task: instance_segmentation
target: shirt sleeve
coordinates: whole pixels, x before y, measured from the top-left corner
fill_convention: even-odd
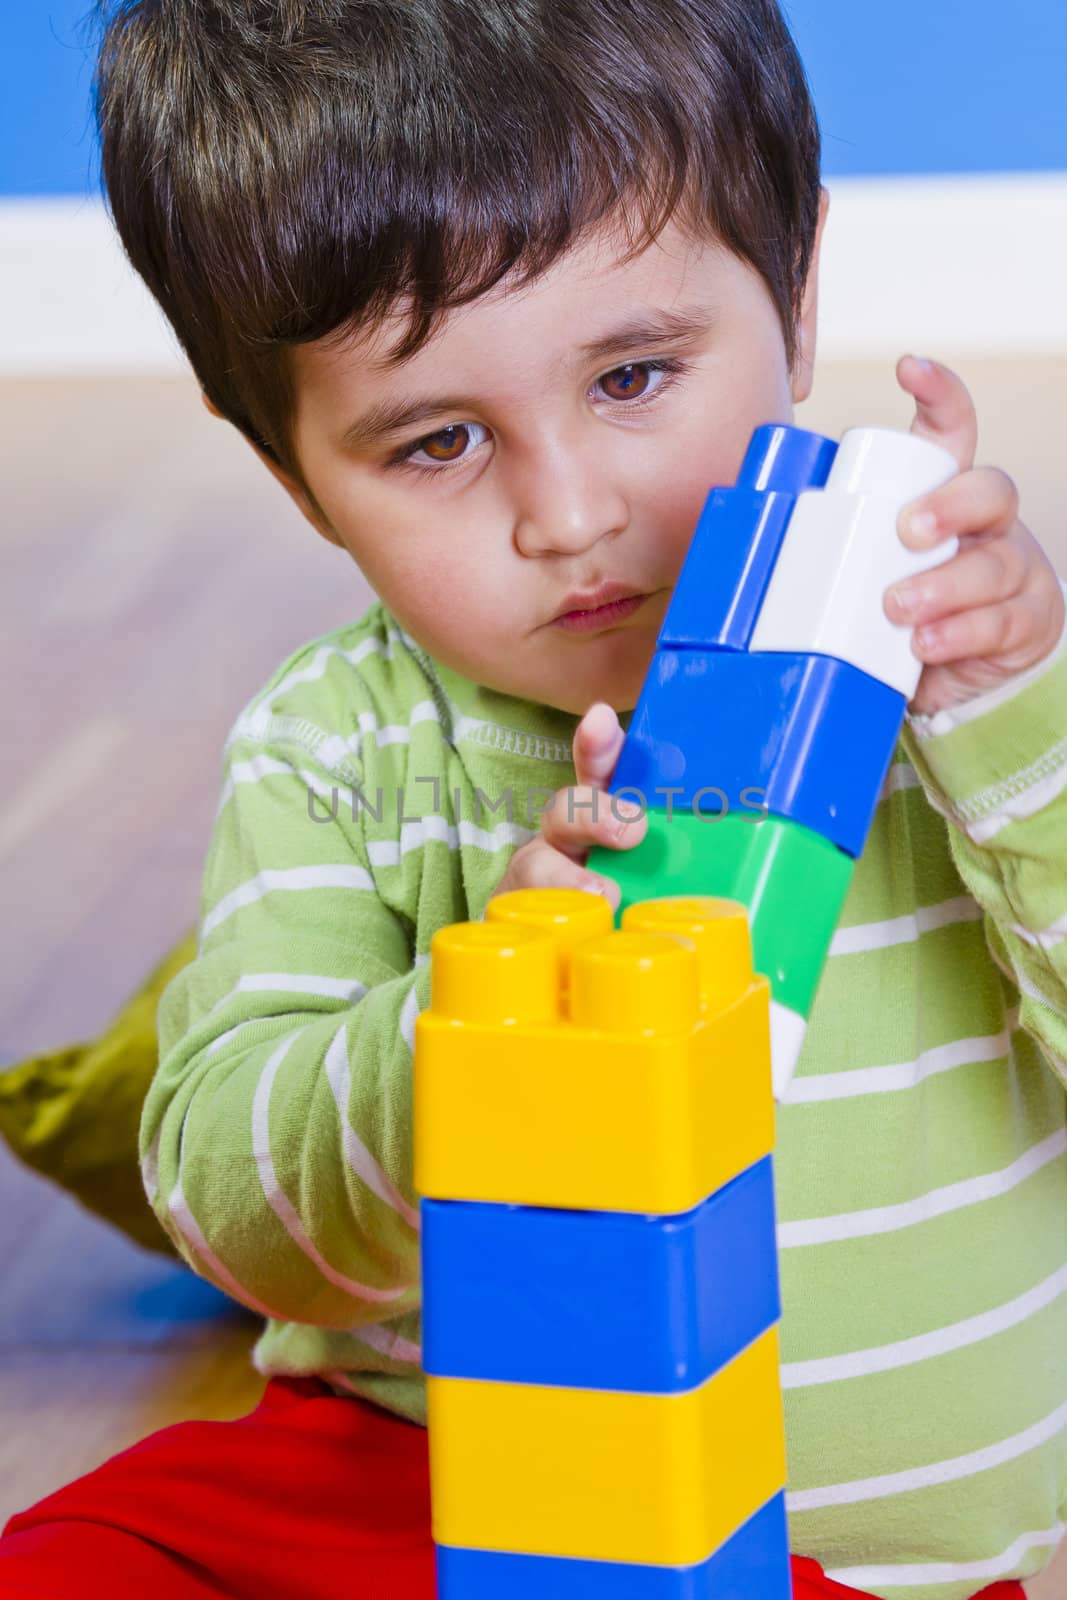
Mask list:
[[[1041,664],[977,701],[931,717],[906,717],[902,739],[930,802],[946,819],[951,851],[962,880],[982,910],[986,940],[994,960],[1018,991],[1020,1023],[1036,1041],[1055,1071],[1067,1083],[1067,645],[1067,628],[1057,647]]]
[[[325,736],[311,728],[301,741],[258,742],[235,731],[226,746],[223,787],[204,868],[197,957],[165,989],[158,1010],[160,1064],[144,1104],[140,1152],[146,1191],[161,1225],[193,1269],[263,1316],[345,1329],[401,1316],[419,1299],[418,1211],[413,1191],[411,1082],[415,1016],[428,1001],[429,963],[414,959],[412,925],[379,896],[364,836],[363,809],[315,755]]]

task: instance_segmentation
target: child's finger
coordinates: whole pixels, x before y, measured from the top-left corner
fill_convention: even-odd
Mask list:
[[[591,785],[605,789],[610,780],[622,748],[624,735],[614,709],[605,702],[596,702],[584,715],[575,731],[573,742],[573,756],[577,785]]]
[[[583,859],[592,845],[598,844],[608,848],[629,848],[641,841],[647,828],[644,808],[628,800],[616,797],[595,785],[574,786],[557,791],[541,818],[541,834],[554,849],[575,859]]]
[[[1030,654],[1034,632],[1034,620],[1029,606],[1023,597],[1017,596],[1010,600],[957,613],[916,629],[912,637],[912,651],[922,662],[942,664],[973,658],[988,661],[998,658],[1008,660],[1016,650],[1021,655]]]
[[[898,521],[898,534],[905,546],[913,550],[926,550],[951,536],[977,535],[996,537],[1009,531],[1018,520],[1020,501],[1018,488],[1009,475],[997,468],[983,467],[962,473],[948,483],[904,507]]]
[[[977,438],[977,415],[969,392],[958,375],[939,363],[908,355],[898,362],[896,373],[898,382],[916,401],[916,413],[910,428],[911,433],[929,439],[946,448],[956,459],[962,471],[973,467]]]
[[[581,863],[559,852],[539,835],[515,852],[496,891],[496,895],[527,888],[567,888],[604,894],[616,911],[621,901],[621,889],[614,881],[585,870]]]
[[[1029,568],[1026,555],[1018,543],[1002,538],[987,544],[971,545],[941,566],[894,585],[886,591],[884,608],[891,622],[912,626],[935,622],[948,614],[1009,600],[1023,588]]]

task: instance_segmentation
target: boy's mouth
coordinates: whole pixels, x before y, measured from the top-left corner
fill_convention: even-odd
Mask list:
[[[620,583],[605,583],[595,590],[585,594],[573,594],[568,596],[560,610],[552,620],[551,625],[569,632],[590,632],[618,625],[639,609],[649,597],[648,593],[638,592]]]

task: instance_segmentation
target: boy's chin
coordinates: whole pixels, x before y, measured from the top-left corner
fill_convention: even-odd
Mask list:
[[[483,675],[479,679],[485,687],[564,714],[582,717],[594,703],[605,702],[620,716],[632,711],[637,704],[655,651],[655,634],[638,639],[632,633],[625,640],[616,635],[611,653],[603,652],[599,661],[590,655],[583,660],[552,651],[520,672]]]
[[[620,717],[633,710],[639,698],[645,675],[643,671],[639,676],[636,685],[606,681],[593,680],[586,686],[571,685],[564,689],[557,685],[546,689],[543,694],[531,696],[547,706],[564,713],[582,716],[596,703],[607,703]]]

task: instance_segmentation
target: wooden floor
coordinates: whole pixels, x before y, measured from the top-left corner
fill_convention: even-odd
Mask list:
[[[4,684],[0,800],[0,862],[6,911],[0,930],[0,1064],[94,1035],[196,917],[200,870],[217,799],[222,741],[237,712],[291,649],[361,613],[370,594],[349,558],[313,534],[234,430],[207,416],[189,379],[0,381],[0,682]],[[251,1408],[262,1386],[247,1359],[259,1323],[184,1270],[129,1243],[0,1151],[0,1520],[157,1427],[187,1417],[229,1418]],[[1010,470],[1022,489],[1024,516],[1067,574],[1067,520],[1063,515],[1063,442],[1067,434],[1067,360],[977,360],[933,352],[956,366],[973,390],[983,426],[978,459]],[[856,422],[906,426],[911,415],[889,363],[827,365],[797,421],[836,434]]]

